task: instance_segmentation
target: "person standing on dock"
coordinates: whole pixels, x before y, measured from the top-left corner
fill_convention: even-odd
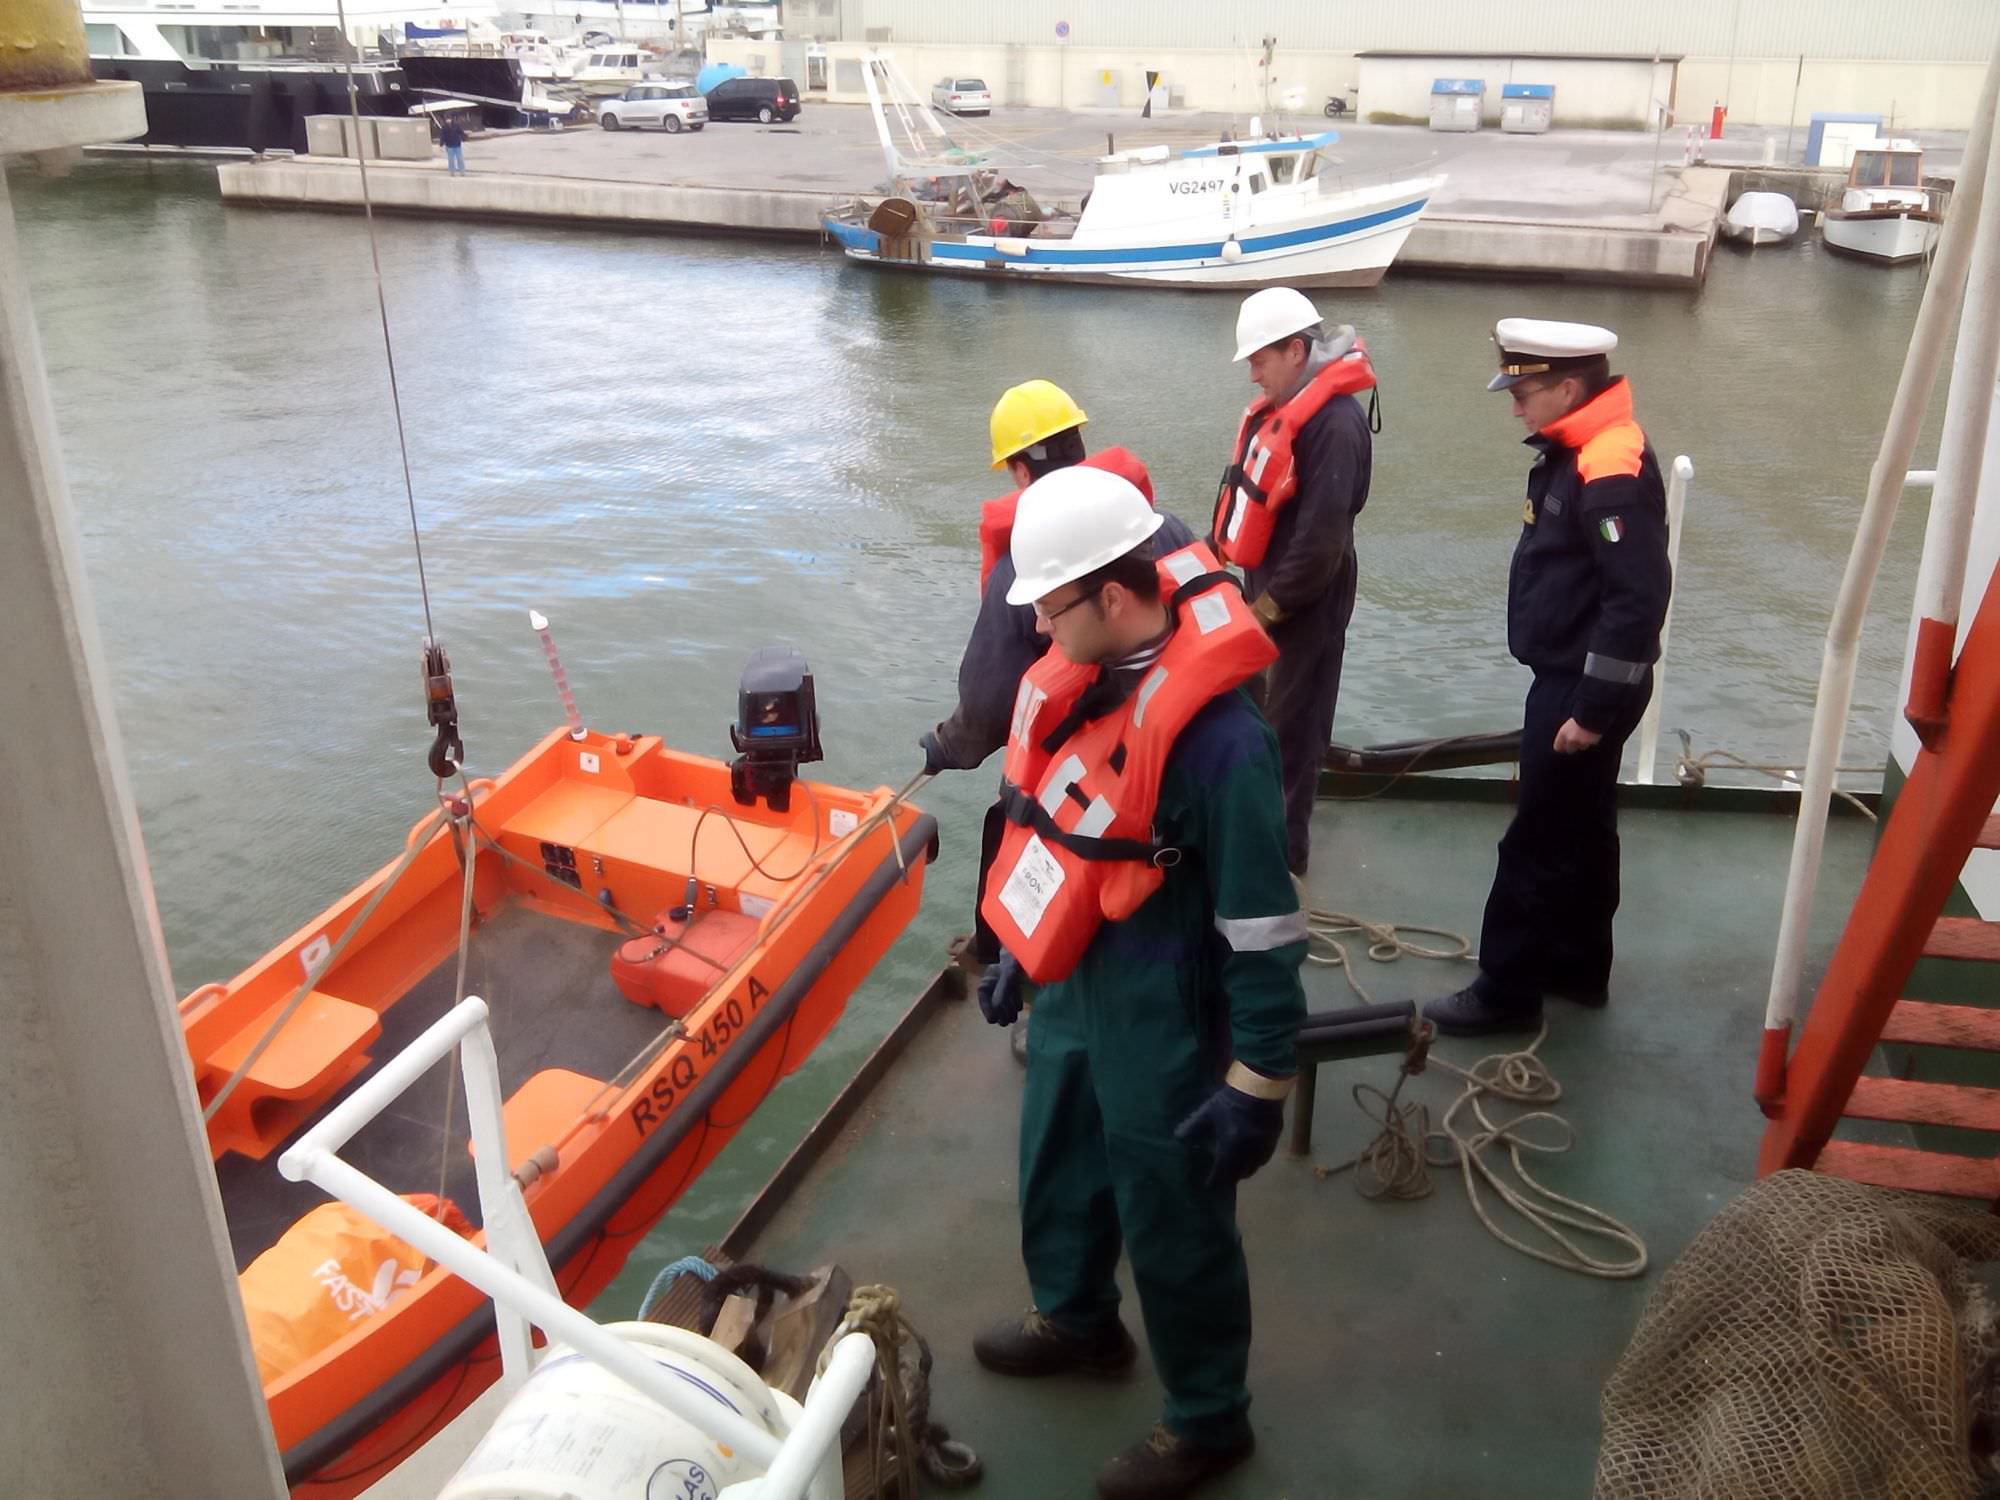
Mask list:
[[[1295,288],[1262,289],[1245,299],[1238,316],[1235,361],[1245,362],[1259,394],[1245,411],[1218,497],[1210,543],[1222,560],[1243,568],[1247,595],[1281,652],[1265,686],[1263,708],[1278,738],[1284,769],[1288,862],[1295,876],[1305,877],[1310,853],[1310,823],[1323,759],[1331,738],[1347,628],[1355,605],[1357,572],[1352,529],[1369,493],[1375,408],[1357,399],[1377,385],[1365,346],[1350,325],[1327,329],[1314,303]]]
[[[462,175],[465,171],[463,149],[466,137],[463,127],[454,119],[448,116],[441,121],[439,129],[439,140],[446,153],[447,168],[449,175]]]
[[[1011,538],[1012,604],[1030,607],[1052,649],[1022,679],[1007,747],[1003,834],[981,905],[1006,950],[1000,968],[1040,982],[1020,1124],[1021,1243],[1034,1308],[979,1335],[974,1355],[999,1374],[1121,1373],[1137,1353],[1118,1311],[1117,1262],[1128,1254],[1166,1407],[1157,1429],[1100,1470],[1097,1493],[1109,1500],[1172,1500],[1241,1462],[1253,1448],[1246,1379],[1251,1330],[1248,1272],[1235,1215],[1236,1186],[1272,1157],[1295,1074],[1307,923],[1285,865],[1285,816],[1275,736],[1243,689],[1277,654],[1236,584],[1204,545],[1155,549],[1164,521],[1134,486],[1114,475],[1079,468],[1041,478],[1022,494]]]
[[[1517,809],[1500,845],[1478,949],[1480,975],[1471,985],[1424,1008],[1439,1031],[1457,1036],[1538,1029],[1545,994],[1601,1007],[1607,999],[1620,880],[1615,791],[1624,743],[1645,712],[1671,587],[1664,488],[1652,446],[1634,418],[1631,386],[1608,371],[1616,334],[1593,325],[1505,318],[1493,330],[1500,367],[1487,389],[1506,391],[1536,453],[1529,475],[1508,593],[1508,649],[1534,673],[1524,710]]]
[[[979,526],[981,555],[979,608],[958,670],[958,702],[951,715],[919,738],[927,773],[977,768],[1005,743],[1021,677],[1048,649],[1031,606],[1007,602],[1016,579],[1008,547],[1022,490],[1043,476],[1078,464],[1116,473],[1134,485],[1150,503],[1153,493],[1146,465],[1122,446],[1087,456],[1082,431],[1088,416],[1066,391],[1048,380],[1035,379],[1012,387],[1001,396],[990,415],[991,468],[1006,470],[1016,489],[983,505]],[[1159,542],[1171,550],[1194,539],[1185,524],[1164,512]],[[997,808],[987,815],[980,868],[980,892],[1000,832]],[[998,947],[983,923],[976,923],[975,952],[989,966],[999,958]]]

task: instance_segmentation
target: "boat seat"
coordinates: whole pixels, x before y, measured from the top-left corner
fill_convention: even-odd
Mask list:
[[[531,1075],[503,1105],[503,1121],[510,1170],[517,1170],[542,1147],[553,1145],[564,1136],[587,1107],[604,1089],[604,1080],[564,1069],[548,1068]]]
[[[324,1101],[369,1066],[365,1049],[381,1032],[380,1018],[372,1009],[315,990],[309,993],[251,1067],[208,1126],[212,1147],[262,1160],[316,1111]],[[209,1053],[203,1061],[200,1080],[211,1098],[237,1070],[290,999],[274,1003]]]

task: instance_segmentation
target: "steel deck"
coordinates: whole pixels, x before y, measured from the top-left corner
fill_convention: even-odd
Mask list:
[[[1252,1273],[1256,1331],[1251,1374],[1256,1457],[1204,1497],[1539,1497],[1588,1494],[1598,1441],[1598,1396],[1662,1271],[1723,1203],[1752,1180],[1762,1121],[1749,1096],[1792,823],[1789,816],[1631,809],[1623,816],[1624,874],[1613,1003],[1600,1013],[1552,1003],[1543,1055],[1565,1088],[1559,1110],[1578,1131],[1571,1153],[1532,1165],[1552,1187],[1625,1219],[1648,1241],[1653,1269],[1636,1281],[1600,1281],[1541,1265],[1501,1245],[1479,1226],[1455,1171],[1438,1172],[1432,1197],[1400,1204],[1362,1201],[1344,1177],[1318,1180],[1310,1162],[1281,1155],[1242,1190],[1241,1220]],[[729,1250],[789,1270],[837,1259],[858,1281],[892,1284],[936,1353],[933,1414],[985,1457],[991,1495],[1088,1496],[1097,1465],[1150,1428],[1160,1400],[1148,1360],[1122,1381],[1002,1379],[975,1366],[968,1343],[979,1327],[1029,1304],[1016,1246],[1015,1157],[1021,1068],[973,1006],[934,996],[914,1011],[901,1056],[749,1214]],[[1476,933],[1506,806],[1389,798],[1321,805],[1314,828],[1317,906]],[[1327,1164],[1353,1155],[1374,1131],[1347,1099],[1352,1083],[1392,1084],[1395,1062],[1384,1057],[1323,1067],[1314,1159]],[[1825,960],[1873,843],[1867,823],[1837,816],[1829,828],[1813,953]],[[1462,984],[1470,968],[1431,960],[1369,964],[1350,943],[1376,1000],[1438,994]],[[1318,1010],[1354,1000],[1335,970],[1308,970],[1308,1004]],[[1436,1071],[1410,1086],[1438,1119],[1457,1089]],[[1439,1053],[1466,1065],[1503,1044],[1445,1040]]]

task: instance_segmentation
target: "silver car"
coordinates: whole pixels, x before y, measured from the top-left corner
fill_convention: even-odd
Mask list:
[[[990,114],[992,107],[992,97],[985,82],[978,78],[955,77],[941,80],[931,90],[933,106],[955,115]]]
[[[598,107],[598,122],[606,130],[655,126],[669,133],[677,133],[684,129],[699,131],[707,124],[708,114],[705,101],[690,84],[642,83],[628,88],[624,94],[604,100]]]

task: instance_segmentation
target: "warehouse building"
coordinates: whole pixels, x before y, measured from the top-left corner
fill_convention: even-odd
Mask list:
[[[953,0],[782,0],[783,42],[716,42],[712,57],[797,78],[811,99],[863,102],[860,57],[871,48],[887,52],[920,89],[947,75],[982,77],[999,104],[1137,111],[1151,98],[1154,106],[1246,114],[1317,110],[1332,94],[1346,96],[1364,119],[1428,119],[1430,86],[1439,78],[1481,80],[1487,124],[1498,122],[1506,83],[1553,84],[1554,125],[1646,127],[1662,105],[1679,121],[1705,121],[1718,104],[1738,123],[1782,125],[1832,111],[1877,113],[1900,129],[1964,129],[2000,25],[1997,0],[1705,0],[1539,0],[1534,6],[1499,6],[1488,0],[1340,0],[1014,0],[1004,7]]]

